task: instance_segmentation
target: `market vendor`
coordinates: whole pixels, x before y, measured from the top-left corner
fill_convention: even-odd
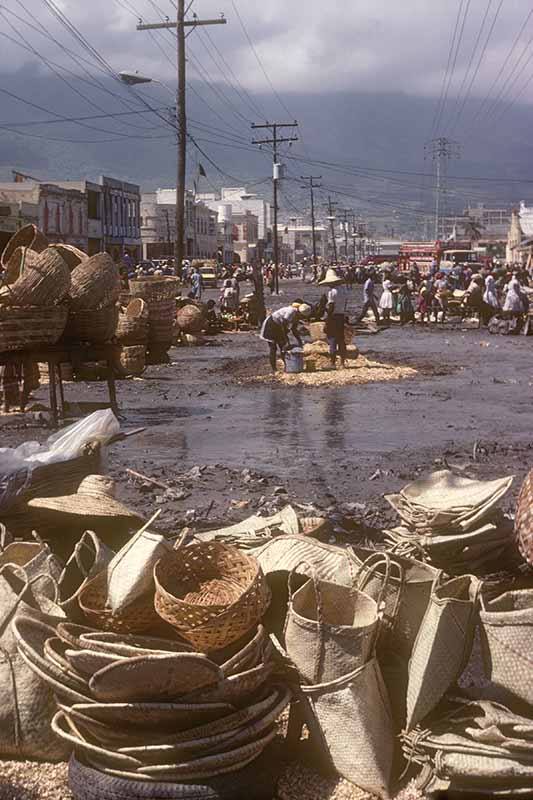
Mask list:
[[[285,353],[289,346],[289,332],[293,335],[300,347],[303,343],[298,330],[298,323],[303,319],[308,319],[312,311],[312,307],[304,303],[293,303],[292,305],[283,307],[267,316],[262,326],[260,334],[261,338],[269,343],[269,354],[272,373],[276,372],[277,352],[278,348],[284,360]]]
[[[344,367],[347,352],[345,338],[345,318],[348,301],[348,294],[342,277],[331,267],[320,285],[329,287],[327,298],[325,331],[328,341],[332,368],[336,366],[337,354],[341,360],[341,366]]]

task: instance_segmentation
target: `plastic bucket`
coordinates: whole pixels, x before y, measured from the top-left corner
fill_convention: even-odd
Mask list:
[[[285,372],[291,374],[296,374],[304,371],[304,358],[303,351],[295,348],[294,350],[287,352],[285,358]]]

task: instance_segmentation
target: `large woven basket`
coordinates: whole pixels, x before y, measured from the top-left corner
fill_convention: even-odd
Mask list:
[[[235,548],[218,542],[206,542],[193,545],[168,554],[155,565],[154,576],[156,586],[155,607],[159,615],[173,626],[202,652],[220,649],[239,639],[257,625],[268,606],[270,593],[258,561]]]
[[[130,633],[142,633],[157,630],[161,627],[161,620],[157,615],[154,608],[152,594],[146,595],[139,598],[119,612],[115,613],[106,606],[108,590],[108,583],[107,572],[103,571],[85,585],[79,595],[78,602],[88,624],[100,630]]]
[[[531,470],[526,477],[522,485],[518,499],[515,520],[515,533],[518,546],[521,554],[526,561],[533,566],[533,470]]]
[[[146,367],[146,345],[134,345],[136,346],[123,347],[120,352],[119,358],[119,362],[122,373],[126,376],[132,376],[137,377],[143,374]]]
[[[57,306],[46,308],[31,306],[0,306],[0,352],[13,351],[51,345],[57,343],[64,331],[68,314],[67,306]]]
[[[121,344],[128,346],[139,345],[143,345],[148,342],[149,320],[149,316],[148,307],[145,301],[140,298],[136,298],[128,303],[127,307],[123,313],[120,313],[116,332],[116,337]]]
[[[75,246],[61,243],[50,245],[50,248],[56,250],[63,258],[72,272],[79,264],[88,260],[88,255],[84,252],[76,247]]]
[[[170,346],[173,339],[173,327],[176,311],[175,299],[179,279],[166,276],[160,277],[148,277],[130,280],[130,291],[131,297],[144,299],[149,313],[149,335],[148,340],[151,345],[161,345]]]
[[[72,284],[70,293],[71,301],[72,310],[95,309],[104,306],[110,305],[116,301],[120,288],[119,270],[108,253],[100,253],[89,258],[74,269],[71,276]]]
[[[176,316],[177,324],[180,330],[190,334],[200,333],[205,326],[206,322],[206,316],[204,311],[195,305],[186,305],[177,311]]]
[[[28,248],[18,248],[11,257],[7,268],[8,280],[15,279],[8,286],[3,289],[1,294],[2,304],[21,306],[44,306],[48,307],[60,303],[66,299],[68,295],[71,281],[69,268],[60,254],[56,251],[50,248],[38,254]]]
[[[145,277],[132,279],[129,284],[131,297],[144,299],[149,305],[153,302],[164,300],[175,299],[179,282],[178,278],[167,276]]]
[[[76,311],[71,310],[68,315],[68,319],[65,331],[65,339],[88,342],[96,344],[101,344],[109,341],[115,334],[118,318],[118,306],[114,304],[95,309],[88,309]]]
[[[22,247],[28,247],[35,252],[39,253],[46,249],[48,245],[48,240],[35,225],[29,224],[19,229],[11,238],[7,244],[2,254],[1,261],[2,265],[6,267],[11,257],[17,248]]]

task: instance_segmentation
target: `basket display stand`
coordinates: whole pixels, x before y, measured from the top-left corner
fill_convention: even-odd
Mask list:
[[[59,426],[59,420],[66,418],[64,389],[60,365],[64,363],[70,363],[74,368],[86,362],[105,361],[107,365],[107,380],[109,400],[109,406],[116,416],[119,416],[115,380],[115,367],[119,360],[120,347],[112,344],[98,345],[77,345],[59,344],[53,346],[27,350],[0,352],[0,366],[6,366],[12,363],[29,362],[47,363],[49,375],[49,395],[52,420],[55,427]],[[58,404],[58,389],[60,403]]]

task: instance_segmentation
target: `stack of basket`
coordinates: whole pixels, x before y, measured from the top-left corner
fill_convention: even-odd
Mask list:
[[[130,294],[132,298],[139,298],[145,301],[149,314],[148,347],[151,361],[164,360],[166,353],[173,343],[173,329],[176,312],[176,292],[179,279],[166,276],[148,276],[130,280]]]
[[[119,289],[119,270],[108,253],[100,253],[81,262],[71,273],[70,307],[65,336],[69,340],[100,344],[107,342],[113,338],[118,323],[118,307],[116,303]]]
[[[203,783],[225,773],[238,773],[261,755],[277,735],[276,721],[290,701],[290,693],[275,675],[274,649],[260,621],[269,597],[264,578],[256,560],[222,544],[208,544],[168,552],[157,564],[158,586],[155,600],[164,591],[164,615],[173,626],[187,626],[186,637],[176,636],[182,630],[162,622],[154,608],[154,583],[124,611],[115,615],[108,606],[105,588],[110,566],[86,580],[80,574],[80,587],[63,607],[77,619],[82,610],[86,626],[55,618],[19,616],[13,626],[21,657],[55,693],[59,707],[52,724],[54,732],[73,747],[75,755],[71,763],[71,787],[76,798],[90,797],[79,778],[93,771],[131,782],[129,796],[136,796],[140,783],[153,782],[154,796],[171,796],[171,786],[185,782]],[[203,606],[205,625],[193,627],[193,620],[201,620]],[[162,627],[153,635],[157,618]],[[157,782],[168,784],[157,793]],[[69,577],[69,594],[76,589]],[[177,571],[179,563],[184,564],[181,576]],[[218,632],[212,625],[219,619]],[[168,558],[170,570],[163,569]]]
[[[120,361],[121,370],[125,376],[139,376],[145,370],[149,328],[149,316],[147,303],[139,297],[128,303],[127,307],[121,309],[116,330],[116,338],[121,346]]]
[[[2,255],[0,277],[0,352],[28,349],[55,344],[63,333],[67,319],[68,309],[66,302],[71,284],[70,271],[65,261],[58,251],[48,246],[45,238],[34,225],[29,225],[22,228],[11,238]]]

